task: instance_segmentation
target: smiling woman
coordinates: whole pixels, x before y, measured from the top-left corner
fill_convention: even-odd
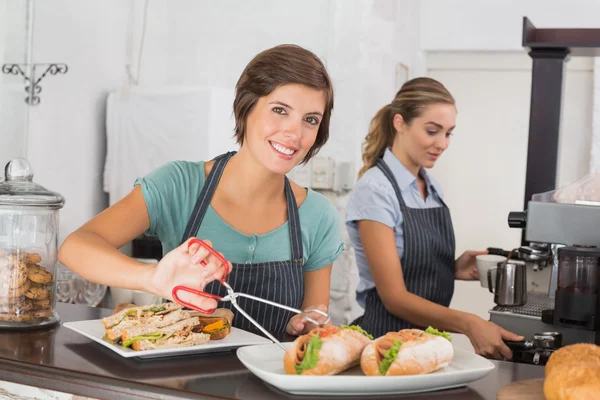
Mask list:
[[[233,289],[297,309],[313,307],[328,311],[331,265],[344,249],[336,208],[323,196],[289,181],[285,175],[295,166],[312,158],[328,140],[330,118],[333,107],[333,91],[330,78],[321,61],[310,51],[294,45],[281,45],[259,53],[246,67],[238,80],[233,108],[236,122],[235,136],[240,147],[238,152],[229,152],[209,161],[178,161],[169,163],[136,180],[130,194],[69,235],[58,252],[60,261],[86,279],[106,285],[146,291],[172,301],[172,288],[180,284],[223,296],[223,289],[214,278],[230,270],[229,282]],[[286,310],[269,308],[257,301],[242,304],[247,313],[272,333],[285,332],[296,335],[314,328],[305,319]],[[120,253],[119,248],[147,231],[161,240],[165,257],[156,265],[143,264]],[[193,236],[205,240],[233,265],[230,269],[201,248],[188,251],[187,244]],[[204,309],[215,308],[215,300],[195,296],[181,299]],[[251,323],[241,315],[234,319],[234,327],[250,329]],[[322,320],[323,315],[309,314],[313,319]],[[204,260],[208,264],[205,268],[199,264]]]

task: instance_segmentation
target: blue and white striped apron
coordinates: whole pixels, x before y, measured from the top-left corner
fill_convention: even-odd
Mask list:
[[[454,290],[455,268],[455,240],[450,212],[448,208],[436,191],[431,187],[432,195],[436,195],[442,205],[441,207],[421,209],[407,207],[401,194],[400,188],[390,168],[383,160],[379,158],[377,165],[392,185],[398,199],[403,217],[404,247],[404,253],[400,260],[404,279],[407,290],[412,293],[433,302],[447,307],[450,303]],[[365,313],[354,322],[375,337],[381,336],[390,331],[396,331],[407,328],[426,328],[409,323],[388,312],[375,288],[367,292],[365,303]]]
[[[232,270],[227,281],[236,292],[241,292],[286,305],[297,309],[301,308],[304,296],[303,253],[301,230],[296,200],[286,176],[285,181],[285,192],[287,205],[291,252],[292,260],[274,261],[259,263],[232,263]],[[230,152],[217,157],[196,203],[182,239],[182,243],[191,237],[196,236],[227,162],[236,152]],[[238,304],[253,318],[270,332],[275,333],[285,332],[286,325],[295,313],[245,298],[238,298]],[[233,326],[241,329],[255,331],[255,326],[242,315],[238,313],[229,302],[219,303],[219,307],[231,308],[234,313]],[[222,296],[227,295],[226,291],[218,281],[213,281],[203,289],[210,293]]]

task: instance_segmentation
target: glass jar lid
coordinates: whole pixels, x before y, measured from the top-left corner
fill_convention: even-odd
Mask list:
[[[60,194],[48,190],[40,185],[33,182],[33,170],[27,161],[21,157],[10,161],[5,167],[5,180],[0,182],[0,206],[13,206],[40,207],[54,209],[59,209],[63,207],[64,203],[64,199]]]

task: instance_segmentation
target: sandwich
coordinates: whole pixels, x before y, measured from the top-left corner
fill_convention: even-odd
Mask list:
[[[106,332],[104,339],[112,343],[119,343],[123,332],[126,328],[143,325],[152,325],[158,328],[165,327],[184,319],[190,318],[189,312],[182,309],[182,305],[171,303],[141,306],[126,308],[108,317],[102,319]]]
[[[339,328],[331,325],[312,329],[309,333],[299,336],[288,348],[284,356],[284,369],[287,374],[302,375],[335,375],[359,364],[362,350],[370,343],[373,337],[356,325],[351,326],[343,325]]]
[[[213,313],[209,314],[198,312],[190,312],[191,316],[195,316],[199,318],[199,324],[193,328],[193,332],[199,332],[207,334],[210,336],[210,340],[221,340],[230,334],[233,317],[234,315],[232,311],[226,308],[218,308]]]
[[[427,374],[445,367],[450,363],[453,358],[454,353],[450,335],[446,332],[441,332],[429,326],[426,330],[412,329],[406,329],[395,332],[390,332],[376,339],[366,346],[361,356],[360,365],[364,374],[370,376],[391,376]]]
[[[209,342],[210,338],[208,334],[192,332],[192,329],[199,324],[199,317],[191,317],[163,327],[159,327],[154,324],[149,324],[130,327],[124,329],[121,339],[123,347],[130,348],[136,351],[185,347],[205,344]]]

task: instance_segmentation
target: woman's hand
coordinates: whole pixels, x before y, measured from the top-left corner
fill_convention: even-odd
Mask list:
[[[213,280],[222,278],[231,271],[231,263],[224,265],[213,255],[209,253],[207,249],[197,244],[193,244],[187,249],[192,238],[165,255],[157,265],[150,278],[150,292],[172,301],[172,291],[175,286],[182,285],[194,289],[203,290],[205,286]],[[188,292],[181,291],[177,294],[182,300],[203,309],[213,309],[218,306],[216,300],[195,295]],[[203,240],[207,245],[212,246],[211,241]],[[201,265],[202,260],[207,265]]]
[[[502,340],[513,341],[520,341],[524,339],[523,337],[508,331],[491,322],[476,316],[472,316],[473,318],[467,323],[467,329],[465,333],[469,338],[474,348],[476,353],[485,357],[497,359],[512,359],[512,352],[508,346]]]
[[[315,324],[310,322],[303,318],[302,314],[297,314],[291,318],[286,327],[286,332],[291,335],[298,336],[306,333],[315,328],[316,326]],[[310,312],[306,314],[306,315],[316,321],[323,323],[327,318],[319,313],[314,312]],[[322,311],[327,312],[327,307],[322,304],[315,307],[313,306],[307,308],[314,308]]]
[[[484,254],[488,254],[488,250],[481,251],[467,250],[456,260],[455,265],[455,279],[460,280],[475,280],[479,279],[478,272],[476,266],[476,256]]]

